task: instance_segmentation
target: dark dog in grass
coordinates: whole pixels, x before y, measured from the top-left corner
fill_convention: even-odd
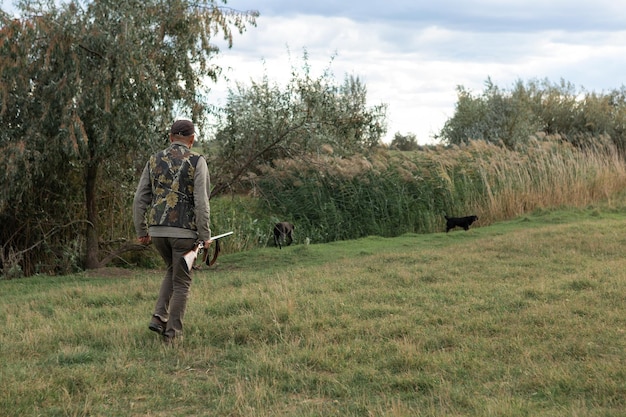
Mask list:
[[[274,241],[275,245],[282,249],[282,245],[285,244],[288,246],[292,243],[293,239],[292,234],[295,227],[294,225],[288,222],[278,222],[274,227]]]
[[[444,216],[446,220],[446,233],[452,229],[456,227],[462,227],[466,232],[472,223],[478,220],[478,218],[475,214],[470,216],[462,217],[452,217]]]

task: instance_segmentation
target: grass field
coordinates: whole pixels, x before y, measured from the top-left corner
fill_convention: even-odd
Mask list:
[[[222,256],[214,269],[196,271],[185,323],[185,339],[179,347],[167,348],[147,327],[163,271],[110,269],[62,277],[36,277],[0,282],[0,318],[4,326],[0,335],[0,415],[13,416],[577,416],[625,416],[626,400],[626,209],[591,208],[584,210],[544,211],[508,222],[447,233],[411,234],[389,239],[373,237],[352,241],[257,250]]]

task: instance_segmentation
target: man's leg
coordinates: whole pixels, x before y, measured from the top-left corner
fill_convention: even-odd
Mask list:
[[[172,258],[171,271],[172,290],[169,302],[169,318],[164,336],[170,338],[174,338],[182,336],[183,326],[183,320],[192,280],[191,275],[191,271],[187,272],[183,264],[182,256],[194,247],[195,239],[182,239],[170,238],[171,254]]]
[[[172,250],[169,238],[157,237],[153,237],[152,241],[166,265],[166,273],[162,281],[158,298],[155,305],[154,313],[153,315],[157,317],[164,323],[168,321],[169,315],[169,307],[170,301],[173,291],[173,284],[172,280],[173,272],[173,267]]]

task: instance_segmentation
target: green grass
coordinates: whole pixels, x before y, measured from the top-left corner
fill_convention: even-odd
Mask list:
[[[165,348],[147,326],[162,274],[160,270],[108,270],[62,277],[36,277],[0,282],[0,318],[4,326],[0,335],[0,414],[10,416],[531,416],[622,416],[626,407],[626,257],[626,210],[592,208],[584,210],[541,211],[526,217],[471,230],[387,238],[371,237],[353,241],[263,249],[221,256],[215,269],[196,271],[185,322],[185,341],[177,348]]]

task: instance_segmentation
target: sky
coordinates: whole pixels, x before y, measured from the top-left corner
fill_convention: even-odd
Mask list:
[[[454,114],[458,85],[479,96],[488,78],[501,89],[511,89],[516,81],[547,80],[555,84],[563,80],[584,91],[606,92],[626,85],[626,12],[622,1],[608,0],[317,0],[228,0],[227,7],[240,11],[258,10],[257,27],[250,27],[243,35],[235,34],[232,49],[216,41],[221,50],[218,58],[225,78],[211,88],[210,103],[224,107],[228,91],[237,82],[249,85],[251,80],[259,81],[266,74],[273,83],[284,84],[289,80],[292,67],[301,68],[305,49],[313,76],[318,76],[329,68],[340,85],[346,76],[359,77],[367,88],[368,106],[387,104],[387,134],[384,139],[388,144],[396,134],[414,134],[420,144],[437,143],[434,137]],[[2,0],[5,11],[12,1]]]
[[[235,87],[235,82],[248,83],[252,80],[260,80],[263,75],[280,84],[289,81],[291,67],[301,68],[303,51],[305,50],[314,76],[330,68],[338,84],[347,75],[359,77],[367,88],[368,106],[386,103],[388,132],[384,140],[388,144],[396,134],[414,134],[420,144],[437,143],[434,137],[454,114],[458,85],[478,95],[483,92],[487,78],[501,89],[511,89],[516,81],[548,80],[552,83],[569,82],[582,91],[608,92],[626,85],[626,12],[620,0],[389,0],[383,1],[361,0],[228,0],[227,6],[238,11],[259,10],[258,26],[249,28],[243,35],[236,34],[232,49],[221,48],[220,62],[227,78],[212,88],[212,100],[223,107],[228,87]]]

